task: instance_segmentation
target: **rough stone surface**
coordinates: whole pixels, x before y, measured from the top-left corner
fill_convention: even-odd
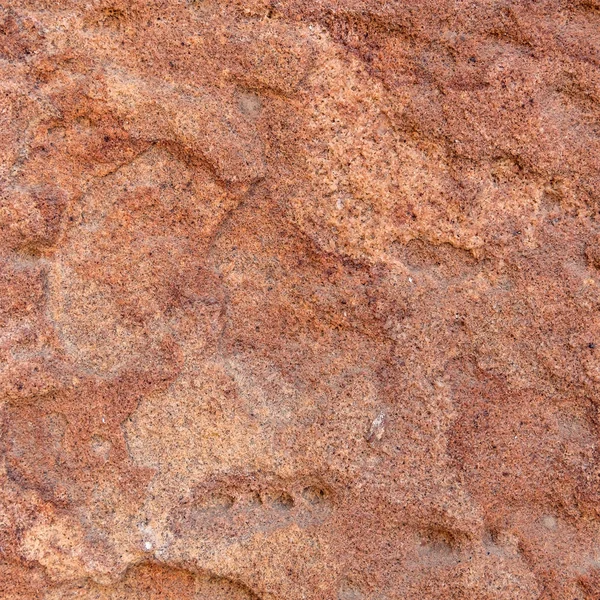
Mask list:
[[[600,596],[600,4],[597,0],[89,0],[3,0],[0,8],[0,598],[6,600],[188,600],[598,600]]]

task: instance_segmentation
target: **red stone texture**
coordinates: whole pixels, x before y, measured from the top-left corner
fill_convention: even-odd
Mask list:
[[[0,8],[0,599],[4,600],[599,600],[600,594],[600,4],[597,0],[3,0]]]

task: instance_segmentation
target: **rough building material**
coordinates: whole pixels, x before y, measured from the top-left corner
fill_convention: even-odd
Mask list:
[[[598,600],[600,594],[600,4],[597,0],[3,0],[0,11],[0,599],[18,600]]]

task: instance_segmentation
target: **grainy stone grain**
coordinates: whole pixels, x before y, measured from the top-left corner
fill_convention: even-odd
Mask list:
[[[8,600],[597,600],[600,596],[600,223],[600,4],[594,0],[384,0],[5,0],[0,6],[0,598]]]

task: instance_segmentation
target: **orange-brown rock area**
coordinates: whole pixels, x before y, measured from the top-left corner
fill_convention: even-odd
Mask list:
[[[599,600],[600,592],[600,0],[2,0],[0,10],[0,600]]]

